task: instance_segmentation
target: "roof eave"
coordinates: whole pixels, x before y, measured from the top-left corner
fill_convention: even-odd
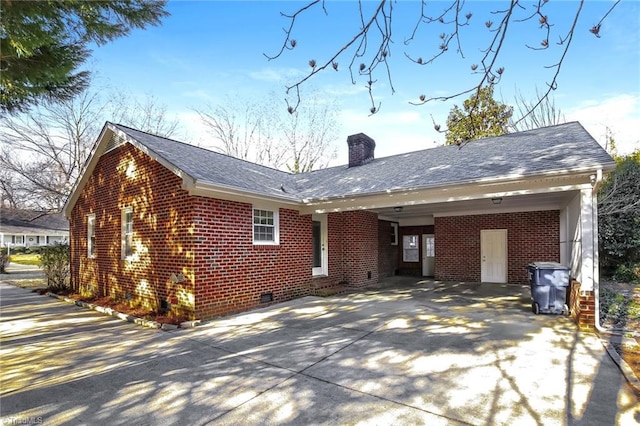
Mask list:
[[[453,190],[464,187],[476,187],[480,185],[498,185],[512,183],[552,179],[573,178],[581,176],[586,176],[585,183],[590,182],[589,175],[597,173],[597,170],[602,170],[603,174],[615,169],[615,163],[609,164],[604,164],[578,168],[559,170],[533,174],[523,174],[503,176],[495,178],[471,179],[460,181],[453,183],[387,189],[387,190],[353,194],[344,194],[340,195],[314,198],[305,198],[302,201],[305,206],[310,206],[316,204],[330,202],[336,200],[342,200],[346,198],[355,198],[397,194],[440,189],[447,190]]]
[[[185,185],[183,188],[188,191],[190,195],[195,195],[247,203],[266,203],[282,205],[287,205],[294,209],[298,209],[302,206],[302,202],[298,198],[289,196],[281,196],[271,195],[256,191],[251,191],[231,186],[223,185],[200,180],[195,180],[193,184]]]

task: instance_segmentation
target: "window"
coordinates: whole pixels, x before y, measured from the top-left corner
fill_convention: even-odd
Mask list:
[[[24,245],[24,235],[13,235],[12,238],[12,244],[19,245]]]
[[[262,244],[266,245],[270,244],[274,245],[279,243],[279,234],[278,211],[254,208],[253,211],[253,243],[258,245]]]
[[[398,245],[398,223],[393,223],[392,221],[391,226],[391,245]]]
[[[419,262],[419,235],[405,235],[403,238],[403,262]]]
[[[96,256],[95,249],[95,214],[91,214],[87,216],[87,254],[89,258],[93,258]]]
[[[435,239],[433,235],[425,235],[425,256],[428,257],[435,257]]]
[[[130,207],[122,210],[122,259],[130,259],[133,255],[133,211]]]

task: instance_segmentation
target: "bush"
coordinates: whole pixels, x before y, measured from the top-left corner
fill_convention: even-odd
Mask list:
[[[5,273],[5,269],[8,264],[10,259],[6,248],[0,248],[0,273]]]
[[[70,275],[70,249],[68,244],[57,244],[55,245],[46,247],[42,249],[41,256],[41,263],[47,279],[47,285],[50,290],[56,292],[67,288]]]
[[[614,275],[614,279],[619,282],[632,283],[636,283],[640,282],[640,264],[620,264],[616,269]]]

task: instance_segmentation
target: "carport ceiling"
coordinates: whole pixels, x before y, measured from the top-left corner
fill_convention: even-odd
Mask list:
[[[503,197],[499,204],[494,204],[491,198],[476,199],[450,202],[427,204],[405,204],[372,210],[382,216],[390,217],[399,219],[404,218],[431,216],[435,214],[450,213],[478,212],[487,213],[495,212],[496,213],[514,211],[561,209],[576,195],[576,191],[567,191],[565,192],[559,192],[523,195]],[[396,211],[395,207],[402,207],[401,211]]]

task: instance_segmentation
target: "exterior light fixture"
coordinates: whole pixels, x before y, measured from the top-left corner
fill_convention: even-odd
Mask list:
[[[502,197],[495,197],[491,199],[491,200],[494,205],[498,205],[501,204],[502,200]]]
[[[397,213],[399,213],[403,211],[403,207],[401,206],[397,206],[392,209]]]

